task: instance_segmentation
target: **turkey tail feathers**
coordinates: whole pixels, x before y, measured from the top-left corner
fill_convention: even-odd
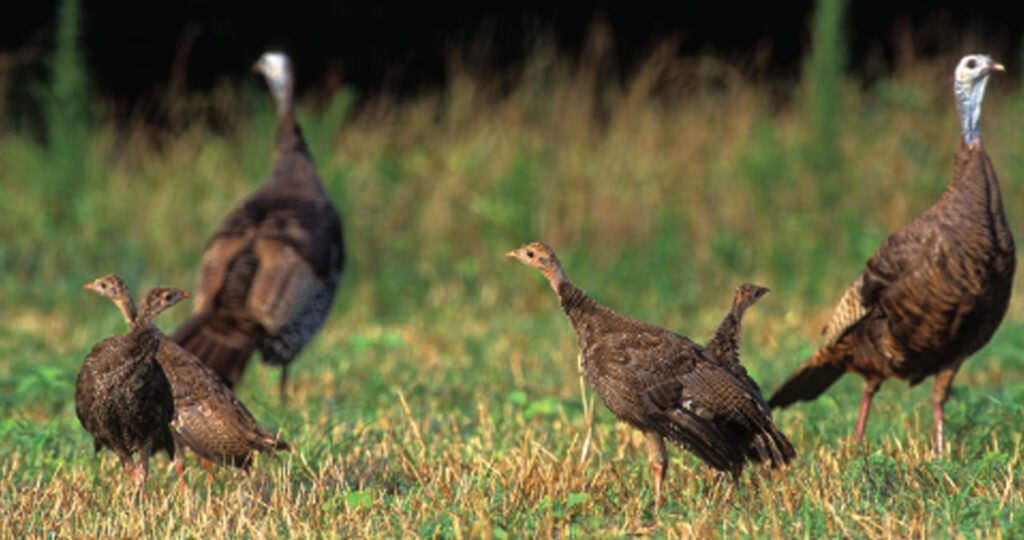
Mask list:
[[[823,350],[819,350],[794,372],[787,379],[780,388],[776,390],[767,403],[771,408],[785,407],[797,401],[809,401],[818,397],[840,377],[846,372],[845,368],[834,365],[828,358]]]
[[[215,313],[194,315],[179,327],[171,337],[176,342],[198,358],[215,372],[228,387],[232,387],[241,376],[259,341],[260,330],[256,323],[226,314]]]

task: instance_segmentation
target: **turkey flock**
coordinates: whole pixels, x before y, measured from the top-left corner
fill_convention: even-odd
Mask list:
[[[748,464],[784,468],[797,459],[797,449],[773,421],[772,410],[818,398],[843,374],[852,371],[865,379],[854,439],[862,441],[872,400],[885,379],[902,378],[913,386],[934,375],[931,403],[934,416],[934,456],[944,456],[943,409],[959,367],[990,340],[1007,311],[1016,261],[1014,241],[1003,210],[998,178],[982,143],[979,125],[982,99],[990,73],[1005,69],[986,55],[968,55],[955,68],[953,88],[963,132],[953,159],[953,175],[945,192],[931,208],[887,238],[842,293],[823,332],[822,345],[766,399],[738,355],[743,314],[769,290],[749,282],[736,288],[730,309],[705,346],[671,330],[624,315],[598,303],[570,280],[552,246],[531,242],[506,254],[544,275],[577,336],[582,374],[612,414],[644,435],[656,504],[660,504],[668,463],[666,440],[736,480]],[[85,357],[75,384],[75,410],[81,424],[93,437],[95,450],[111,449],[139,492],[144,490],[150,457],[161,451],[169,456],[183,488],[184,450],[194,452],[205,469],[226,464],[247,472],[254,454],[291,451],[283,436],[263,427],[233,392],[255,352],[264,362],[281,366],[279,401],[287,403],[287,369],[328,319],[345,264],[345,248],[340,214],[326,193],[293,111],[294,80],[290,58],[281,52],[267,52],[253,68],[265,77],[276,107],[277,125],[270,172],[261,186],[229,210],[204,247],[193,293],[163,285],[149,290],[137,309],[128,286],[116,273],[96,279],[84,287],[114,302],[128,324],[128,332],[101,340]],[[156,315],[192,296],[192,314],[168,337],[153,324]]]

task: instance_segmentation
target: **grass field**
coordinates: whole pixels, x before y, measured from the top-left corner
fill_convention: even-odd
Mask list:
[[[515,78],[454,60],[447,88],[404,102],[338,90],[300,102],[300,118],[329,192],[342,210],[350,260],[333,313],[322,333],[292,367],[290,403],[278,404],[276,369],[253,364],[237,392],[264,425],[282,430],[295,452],[259,460],[250,476],[218,469],[210,482],[190,457],[186,491],[180,493],[163,457],[155,458],[144,498],[135,499],[111,452],[96,454],[74,414],[73,381],[91,344],[124,328],[119,315],[106,301],[80,289],[87,280],[116,270],[138,291],[159,283],[191,287],[205,240],[228,209],[267,173],[274,120],[269,98],[258,83],[177,98],[177,120],[166,132],[94,119],[60,159],[29,130],[0,133],[0,537],[185,537],[380,536],[469,537],[598,536],[870,538],[1015,537],[1024,534],[1024,304],[1015,298],[1001,330],[962,370],[947,409],[948,458],[931,460],[930,380],[911,390],[901,381],[888,382],[876,398],[865,446],[851,443],[861,380],[848,375],[817,401],[775,413],[776,421],[794,442],[800,457],[787,471],[747,470],[737,485],[724,480],[688,454],[671,450],[666,502],[655,510],[642,440],[613,418],[578,377],[575,337],[541,276],[502,255],[530,239],[552,243],[574,281],[608,306],[704,341],[727,309],[734,285],[750,280],[773,289],[746,319],[742,358],[768,393],[818,344],[818,332],[839,295],[882,239],[937,200],[949,177],[959,127],[949,82],[956,55],[916,61],[869,85],[838,74],[829,84],[759,82],[713,57],[677,58],[660,48],[636,71],[608,77],[610,57],[597,38],[579,60],[541,46]],[[1017,75],[991,80],[981,123],[1018,242],[1024,235],[1024,90]],[[159,321],[169,331],[186,316],[188,303]]]

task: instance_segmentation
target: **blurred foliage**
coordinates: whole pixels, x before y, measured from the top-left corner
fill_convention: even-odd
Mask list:
[[[823,180],[819,185],[819,203],[824,211],[830,211],[834,208],[841,193],[840,188],[843,184],[832,176],[843,169],[842,165],[841,132],[845,101],[842,92],[843,73],[846,62],[843,15],[846,0],[820,0],[816,4],[812,25],[813,44],[804,74],[808,91],[807,103],[809,124],[808,143],[805,150],[808,162],[816,176]]]
[[[90,158],[87,142],[91,129],[89,119],[90,109],[88,81],[81,46],[81,20],[79,0],[61,0],[58,5],[57,14],[56,44],[51,65],[51,79],[45,107],[48,144],[47,159],[39,182],[32,184],[40,186],[50,214],[54,221],[53,225],[62,229],[80,219],[78,206],[81,201],[77,194],[85,190],[83,184],[89,181],[87,165]]]

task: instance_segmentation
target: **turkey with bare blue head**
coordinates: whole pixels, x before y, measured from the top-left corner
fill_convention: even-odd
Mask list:
[[[270,174],[261,187],[247,197],[226,217],[207,244],[200,267],[193,313],[173,334],[173,339],[209,366],[230,386],[238,382],[253,352],[258,350],[264,362],[281,366],[280,395],[285,400],[288,367],[325,322],[331,308],[345,261],[341,219],[323,186],[293,111],[294,78],[290,58],[281,52],[267,52],[254,66],[266,79],[276,105],[277,127]]]
[[[891,235],[868,260],[867,266],[843,294],[824,330],[824,345],[800,366],[769,399],[770,406],[779,407],[815,399],[845,372],[854,372],[865,378],[855,435],[857,442],[862,440],[872,399],[885,378],[903,378],[914,386],[929,376],[935,376],[931,397],[935,428],[934,445],[936,456],[943,456],[943,409],[955,376],[965,360],[989,341],[1001,322],[1008,307],[1016,261],[1014,241],[1005,216],[997,175],[982,142],[978,123],[983,95],[990,73],[1005,69],[986,55],[970,55],[963,58],[955,70],[954,91],[961,119],[962,135],[954,158],[953,177],[940,200],[915,220]]]

